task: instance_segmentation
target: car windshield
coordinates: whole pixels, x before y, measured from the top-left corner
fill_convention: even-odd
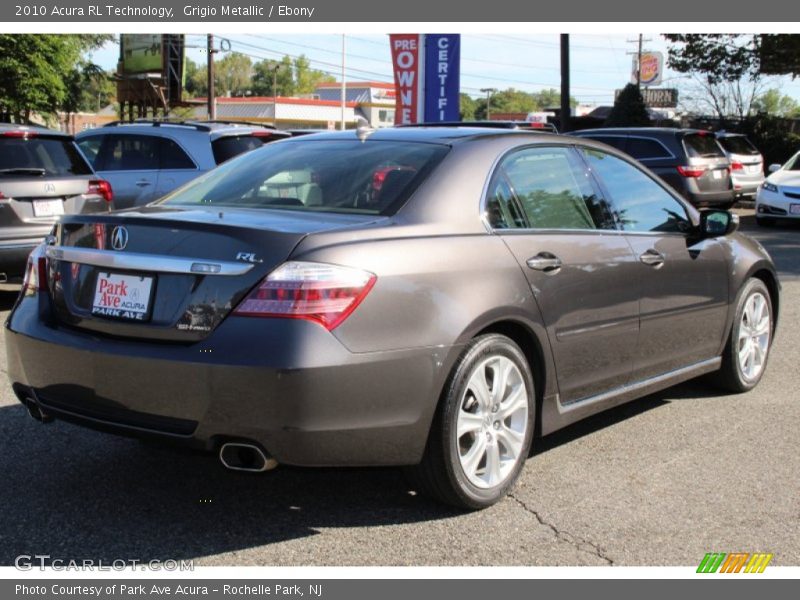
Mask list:
[[[687,155],[691,158],[707,158],[724,157],[724,154],[715,137],[706,133],[696,133],[684,136],[683,140]]]
[[[87,175],[93,172],[70,138],[33,136],[28,138],[0,135],[0,177],[7,178],[11,177],[54,176]]]
[[[718,138],[719,142],[727,152],[734,154],[747,155],[756,155],[760,153],[745,136],[731,136],[727,137]]]
[[[276,208],[303,211],[342,212],[389,215],[397,211],[421,182],[442,160],[449,148],[443,145],[422,143],[346,140],[306,140],[280,143],[268,145],[233,159],[164,198],[161,203],[168,205],[222,206],[265,209]]]

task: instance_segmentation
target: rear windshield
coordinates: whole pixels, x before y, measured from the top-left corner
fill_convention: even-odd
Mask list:
[[[743,136],[734,136],[728,137],[718,138],[718,141],[726,151],[733,154],[748,155],[756,155],[760,153],[747,138]]]
[[[218,138],[212,142],[212,149],[215,161],[218,165],[238,155],[261,147],[266,140],[250,135],[243,135],[241,136],[229,136]]]
[[[691,158],[709,158],[724,157],[724,153],[718,144],[714,136],[706,134],[689,134],[683,137],[683,141],[687,154]]]
[[[8,137],[0,136],[0,177],[27,177],[39,175],[53,177],[76,175],[87,175],[92,173],[91,168],[78,150],[71,139],[56,137],[34,137],[27,139],[15,137]]]
[[[277,208],[302,211],[341,212],[389,215],[397,211],[416,188],[444,157],[448,150],[447,146],[420,143],[346,140],[347,141],[301,140],[294,142],[271,144],[228,162],[168,196],[162,202],[167,205],[225,206],[262,209]]]

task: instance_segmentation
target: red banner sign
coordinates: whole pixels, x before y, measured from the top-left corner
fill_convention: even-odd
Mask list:
[[[413,124],[421,121],[420,114],[422,81],[420,63],[422,58],[421,41],[422,36],[418,34],[391,34],[390,40],[396,92],[395,124]]]

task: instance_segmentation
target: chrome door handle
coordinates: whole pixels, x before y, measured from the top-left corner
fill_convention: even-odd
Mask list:
[[[136,181],[135,185],[140,186],[138,187],[143,187],[151,185],[151,182],[145,179],[141,179],[141,180]]]
[[[657,268],[663,265],[665,261],[664,255],[653,249],[649,249],[643,253],[639,256],[639,260],[644,264]]]
[[[557,257],[549,253],[543,252],[525,261],[527,265],[530,269],[547,272],[553,272],[558,270],[561,268],[562,264],[561,260]]]

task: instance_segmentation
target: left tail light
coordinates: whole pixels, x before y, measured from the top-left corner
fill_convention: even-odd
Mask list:
[[[744,167],[743,163],[736,161],[732,161],[731,164],[731,168],[730,166],[731,171],[743,171]]]
[[[26,296],[31,296],[36,294],[40,291],[46,291],[47,287],[47,261],[45,253],[45,247],[42,245],[34,249],[28,258],[25,274],[22,286],[22,293]]]
[[[346,320],[364,299],[375,284],[376,276],[369,272],[353,268],[320,263],[292,261],[283,264],[267,276],[235,309],[234,314],[245,316],[306,319],[317,322],[330,331]]]
[[[105,201],[110,203],[113,199],[113,192],[111,184],[105,180],[90,180],[87,194],[91,194],[100,195]]]

